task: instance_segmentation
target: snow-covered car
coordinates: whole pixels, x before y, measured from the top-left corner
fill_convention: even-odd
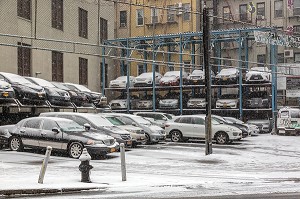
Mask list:
[[[248,124],[255,125],[259,128],[259,133],[270,133],[272,129],[271,130],[271,125],[270,120],[266,119],[250,119],[252,120],[248,120],[246,123]]]
[[[127,109],[127,94],[124,94],[117,97],[117,98],[110,101],[109,104],[112,110],[117,109]],[[137,104],[139,101],[139,97],[135,95],[130,95],[130,107],[131,109],[135,109],[137,105]]]
[[[180,83],[180,71],[169,71],[165,73],[163,77],[159,80],[159,84],[162,86],[178,86]],[[186,84],[188,75],[185,71],[182,71],[182,84]]]
[[[147,95],[142,97],[141,98],[141,99],[137,101],[136,105],[137,109],[152,109],[153,107],[153,95]],[[162,97],[158,94],[156,94],[155,99],[155,105],[157,109],[159,102],[159,101]]]
[[[112,88],[126,88],[127,82],[127,76],[121,76],[115,79],[116,80],[111,80],[109,84],[109,87]],[[135,77],[133,76],[129,76],[129,87],[133,87],[133,86],[135,82]]]
[[[87,97],[89,102],[94,104],[97,107],[99,107],[107,105],[107,97],[102,94],[103,93],[95,92],[91,91],[91,90],[84,86],[79,84],[71,83],[63,83],[63,85],[64,85],[72,90],[77,91],[84,92]]]
[[[254,91],[250,93],[249,93],[247,97],[246,103],[246,107],[249,108],[269,108],[271,104],[271,99],[267,92],[268,91]]]
[[[118,113],[107,113],[107,115],[112,115],[116,117],[123,122],[128,125],[133,125],[141,128],[145,131],[146,141],[147,144],[156,143],[157,143],[160,141],[165,141],[166,137],[165,130],[160,127],[156,125],[154,125],[148,120],[147,120],[140,116],[130,114]]]
[[[6,103],[17,103],[14,100],[15,94],[14,90],[9,83],[3,80],[0,80],[0,102],[1,104]]]
[[[216,106],[217,110],[219,108],[229,108],[234,109],[238,108],[239,102],[239,96],[236,94],[225,94],[221,95],[217,100],[216,102]]]
[[[212,115],[211,117],[218,122],[221,123],[232,126],[236,127],[242,131],[242,138],[244,138],[250,135],[251,135],[250,128],[246,125],[238,123],[234,123],[229,120],[228,120],[221,116],[217,115]]]
[[[206,106],[206,98],[205,94],[197,94],[195,95],[188,100],[187,104],[187,108],[205,108]]]
[[[178,93],[171,93],[171,92],[167,94],[160,100],[159,101],[159,108],[162,109],[178,109],[180,105],[180,94]],[[188,99],[188,94],[183,93],[182,96],[182,102],[183,108],[186,108],[187,103]]]
[[[146,73],[142,73],[141,75],[137,76],[134,84],[134,87],[152,87],[153,85],[153,72],[148,72]],[[161,73],[155,72],[154,77],[155,75],[155,81],[154,79],[155,85],[159,85],[159,81],[162,77]]]
[[[196,85],[200,84],[204,84],[205,80],[205,71],[203,70],[197,69],[195,70],[189,75],[187,79],[189,85],[190,84],[196,84]],[[213,83],[215,80],[215,74],[212,70],[211,73],[211,77]]]
[[[147,119],[149,118],[152,124],[154,124],[160,126],[161,128],[165,128],[165,123],[173,118],[175,115],[167,113],[159,112],[135,112],[132,114],[137,115],[143,117]]]
[[[202,114],[197,115],[188,115],[176,116],[165,124],[165,129],[168,137],[170,137],[172,142],[177,142],[186,141],[191,138],[192,139],[205,139],[205,119],[206,115]],[[234,126],[230,126],[225,124],[222,124],[213,119],[211,120],[212,126],[212,138],[219,144],[225,144],[229,143],[233,141],[242,139],[242,131]]]
[[[105,155],[108,153],[114,152],[119,149],[119,145],[113,137],[99,133],[86,131],[84,127],[71,120],[62,118],[52,117],[30,117],[22,120],[15,125],[0,126],[0,130],[10,134],[8,144],[11,150],[16,151],[21,151],[24,147],[37,148],[46,148],[50,145],[55,150],[67,152],[71,158],[79,158],[85,147],[91,155]]]
[[[271,70],[270,70],[266,67],[253,67],[248,71],[246,72],[245,79],[246,83],[256,83],[267,82],[271,82]]]
[[[236,68],[225,68],[223,69],[217,74],[215,78],[215,82],[218,84],[231,83],[237,83],[239,78],[239,70]]]
[[[252,124],[248,124],[240,120],[233,117],[222,117],[227,121],[229,121],[233,123],[234,124],[240,124],[244,125],[248,127],[250,131],[250,135],[253,136],[257,136],[259,133],[259,129],[256,125]]]
[[[117,118],[116,116],[110,115],[100,114],[102,115],[109,121],[114,125],[118,126],[120,128],[125,130],[129,132],[132,138],[132,147],[136,147],[136,146],[141,144],[145,144],[146,140],[145,135],[145,131],[141,128],[140,127],[126,124]]]

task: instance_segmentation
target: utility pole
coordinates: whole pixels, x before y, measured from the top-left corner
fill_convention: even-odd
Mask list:
[[[206,98],[206,116],[205,121],[206,119],[205,126],[205,155],[213,154],[212,153],[212,140],[211,119],[211,93],[212,95],[211,88],[211,70],[209,65],[210,55],[210,45],[209,20],[208,11],[206,5],[204,5],[203,10],[203,40],[202,38],[203,44],[204,64],[205,74],[205,78]]]

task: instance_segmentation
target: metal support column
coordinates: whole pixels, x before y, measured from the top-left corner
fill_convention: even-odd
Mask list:
[[[192,40],[191,45],[191,53],[192,53],[191,57],[192,71],[194,71],[195,67],[195,44]],[[192,91],[192,95],[194,98],[195,93],[195,89],[193,86]]]
[[[153,37],[152,54],[153,54],[152,57],[153,62],[152,65],[152,70],[153,74],[152,79],[153,77],[152,86],[152,102],[153,106],[152,108],[153,112],[155,112],[156,106],[156,88],[155,90],[156,83],[155,81],[156,77],[156,63],[155,65],[156,55],[155,51],[156,47],[154,35]]]
[[[102,79],[101,83],[102,89],[102,95],[105,95],[105,80],[106,82],[105,77],[105,55],[104,57],[105,53],[105,48],[103,45],[102,50],[102,75],[101,73]]]
[[[238,55],[239,65],[239,119],[242,120],[243,116],[243,96],[242,75],[243,72],[242,67],[242,63],[241,59],[242,55],[242,49],[243,41],[241,35],[241,33],[239,33],[239,37],[238,41],[239,45],[239,51],[238,49],[239,53]]]
[[[130,108],[131,110],[130,104],[131,106],[130,101],[130,92],[129,88],[130,82],[130,69],[131,63],[127,60],[129,60],[130,52],[130,48],[129,50],[130,46],[129,39],[127,39],[127,45],[126,43],[127,48],[126,51],[127,65],[126,63],[127,71],[126,69],[127,75],[126,73],[127,77],[127,82],[126,86],[127,96],[127,113],[129,113]]]
[[[182,93],[183,91],[182,87],[183,83],[182,74],[183,72],[182,71],[184,66],[183,63],[182,47],[183,47],[182,43],[182,39],[183,39],[182,35],[180,35],[179,51],[180,53],[179,57],[180,67],[180,81],[179,85],[180,89],[180,97],[179,101],[180,101],[179,105],[180,111],[180,115],[182,115],[183,111],[183,101],[182,97],[183,97]]]
[[[277,60],[276,58],[278,47],[277,45],[271,45],[271,58],[270,63],[271,61],[272,80],[272,129],[273,129],[276,134],[277,132],[276,124],[277,118]]]

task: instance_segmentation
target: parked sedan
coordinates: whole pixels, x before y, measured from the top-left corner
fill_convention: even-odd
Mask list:
[[[161,127],[161,128],[165,128],[165,123],[173,118],[175,115],[167,113],[159,112],[134,112],[134,115],[140,116],[145,118],[147,119],[151,119],[150,121],[155,125],[157,125]]]
[[[238,108],[239,104],[239,96],[235,94],[225,94],[221,95],[217,100],[216,103],[216,107],[217,109],[222,108],[227,108],[234,109]]]
[[[259,133],[270,133],[272,129],[271,126],[270,120],[266,119],[253,119],[249,120],[245,123],[255,125],[259,128]]]
[[[138,100],[136,104],[137,109],[153,109],[153,95],[151,94],[152,95],[148,95],[141,97],[142,98]],[[156,94],[155,97],[155,105],[156,107],[154,108],[157,108],[159,103],[159,100],[163,98],[158,94]]]
[[[71,90],[71,89],[63,85],[63,83],[57,82],[51,82],[56,88],[64,90],[68,92],[70,96],[71,100],[71,102],[75,104],[77,106],[84,106],[87,102],[88,104],[88,100],[87,97],[83,92]]]
[[[167,93],[159,102],[159,108],[162,109],[178,109],[180,106],[180,94],[178,93]],[[186,108],[187,103],[188,99],[188,94],[184,93],[182,95],[182,102],[183,108]]]
[[[185,71],[182,71],[182,74],[180,74],[180,71],[169,71],[165,73],[163,77],[159,80],[159,84],[162,86],[178,86],[180,83],[180,76],[182,76],[182,84],[186,84],[188,75]]]
[[[244,122],[240,120],[233,117],[223,117],[225,120],[230,122],[234,124],[241,124],[247,126],[250,130],[251,136],[255,136],[259,134],[259,129],[256,125],[244,123]]]
[[[246,107],[251,108],[269,108],[270,106],[271,100],[267,92],[268,91],[254,91],[250,93],[249,94],[246,101]]]
[[[57,88],[51,83],[45,80],[40,78],[30,77],[24,77],[31,82],[44,88],[48,101],[53,105],[66,106],[70,106],[71,104],[70,96],[68,92],[64,90]]]
[[[120,109],[127,109],[127,94],[121,94],[121,95],[117,97],[117,98],[110,101],[109,104],[111,108],[111,109],[115,110]],[[135,95],[130,95],[130,107],[131,109],[135,109],[137,106],[138,101],[139,103],[139,97]]]
[[[148,73],[143,73],[140,75],[136,77],[136,80],[134,84],[134,87],[152,87],[153,85],[153,72],[146,72]],[[159,81],[162,77],[161,73],[155,72],[154,77],[155,75],[154,83],[155,81],[155,85],[159,85]]]
[[[206,98],[205,94],[197,94],[195,95],[188,100],[187,104],[187,108],[205,108],[206,106]]]
[[[145,144],[146,141],[145,132],[142,128],[135,126],[126,124],[120,120],[115,116],[109,115],[104,115],[104,117],[114,125],[115,125],[129,132],[132,138],[132,147],[136,147],[136,146],[141,144]]]
[[[164,141],[166,137],[165,131],[161,127],[154,125],[152,125],[150,121],[147,120],[142,117],[134,115],[129,114],[117,113],[107,113],[107,115],[112,115],[116,117],[126,124],[129,125],[133,125],[141,128],[145,131],[146,141],[147,144],[156,143],[157,143],[160,141]]]
[[[222,69],[216,76],[215,79],[216,83],[220,84],[231,83],[237,83],[239,78],[239,70],[236,68],[226,68]]]
[[[188,84],[193,84],[195,85],[204,84],[205,80],[205,72],[206,71],[197,69],[195,70],[188,76],[187,81],[188,79]],[[213,83],[215,80],[215,74],[212,70],[211,73],[211,77]]]
[[[50,112],[46,113],[41,113],[40,116],[49,117],[56,117],[70,119],[74,121],[80,125],[86,127],[87,130],[100,132],[103,134],[108,135],[114,137],[117,141],[119,143],[124,143],[126,147],[131,147],[132,143],[132,139],[130,134],[128,131],[121,129],[118,127],[112,124],[106,119],[100,115],[88,113],[65,112],[64,112]]]
[[[119,146],[115,139],[110,136],[104,135],[94,132],[86,132],[84,128],[72,120],[52,117],[30,117],[22,120],[15,125],[0,126],[1,136],[3,137],[9,133],[8,144],[11,150],[16,151],[21,151],[24,147],[37,148],[45,148],[50,145],[55,150],[61,150],[67,152],[71,158],[79,158],[84,148],[86,148],[91,155],[105,155],[108,153],[115,152]]]
[[[166,123],[165,128],[168,137],[170,137],[172,142],[177,142],[186,141],[189,139],[205,139],[205,114],[199,115],[184,115],[175,117],[170,121]],[[213,119],[211,120],[212,126],[212,139],[216,140],[216,143],[221,144],[226,144],[231,142],[235,140],[240,140],[242,137],[242,131],[237,128],[233,126],[222,124]]]
[[[126,88],[127,82],[127,76],[121,76],[115,79],[116,80],[111,80],[109,84],[109,87],[112,88]],[[129,87],[133,87],[133,86],[135,82],[135,77],[133,76],[129,76]]]
[[[1,104],[8,103],[15,103],[14,99],[15,95],[14,90],[9,83],[3,80],[0,80],[0,102]]]
[[[271,71],[266,67],[253,67],[248,71],[246,72],[245,79],[246,83],[258,83],[267,82],[271,82]]]
[[[43,88],[33,83],[21,76],[14,74],[10,73],[0,72],[0,79],[2,79],[10,84],[14,90],[15,94],[15,96],[22,104],[29,105],[46,105],[46,94]]]
[[[84,92],[87,97],[89,102],[94,104],[97,107],[102,107],[106,105],[107,105],[107,98],[100,93],[91,91],[91,90],[86,87],[82,85],[71,83],[63,83],[64,85],[74,91],[79,92]]]

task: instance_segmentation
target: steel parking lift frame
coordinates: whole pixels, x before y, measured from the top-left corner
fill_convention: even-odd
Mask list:
[[[180,72],[180,83],[179,87],[180,95],[180,104],[179,113],[183,114],[182,94],[184,86],[182,79],[183,62],[184,48],[187,44],[191,45],[190,52],[189,54],[191,62],[190,67],[195,68],[196,58],[202,53],[197,53],[203,42],[202,40],[203,32],[188,32],[186,33],[170,34],[162,35],[144,36],[129,38],[121,38],[105,41],[104,45],[102,48],[103,55],[102,66],[102,71],[105,71],[105,60],[114,57],[121,61],[121,71],[123,71],[124,63],[127,62],[127,82],[129,82],[130,68],[130,63],[137,61],[144,65],[144,72],[148,71],[146,67],[152,65],[153,76],[154,78],[155,66],[158,65],[178,65]],[[243,117],[243,87],[248,85],[243,84],[242,79],[242,70],[247,69],[248,67],[249,56],[248,45],[249,41],[254,40],[254,32],[259,31],[273,33],[278,33],[275,27],[266,27],[262,28],[254,27],[247,27],[249,28],[228,29],[211,31],[211,48],[216,48],[216,55],[221,58],[221,43],[228,42],[233,42],[237,43],[238,60],[237,65],[240,71],[240,76],[238,84],[239,92],[239,102],[238,112],[241,120]],[[277,114],[277,109],[276,105],[277,99],[277,55],[277,45],[269,44],[269,59],[270,57],[269,63],[272,73],[272,83],[269,85],[272,89],[272,114],[273,122]],[[171,63],[171,57],[175,55],[169,49],[173,46],[177,46],[179,49],[175,56],[178,56],[179,63]],[[155,92],[159,87],[153,82],[153,87],[148,89],[152,90],[153,96],[153,111],[156,111],[155,106]],[[126,86],[127,98],[127,112],[130,111],[129,97],[130,91],[136,89],[127,87]],[[167,57],[167,62],[157,60],[157,53],[164,53]],[[105,88],[104,72],[101,84],[103,93],[110,90],[110,88]],[[134,56],[135,52],[143,52],[143,59],[136,59]],[[218,58],[216,62],[218,73],[221,68],[221,62]],[[152,57],[148,56],[149,52],[152,52]],[[243,61],[247,64],[243,69]],[[244,54],[245,60],[241,60]],[[167,51],[163,48],[160,47],[167,47]],[[115,53],[119,50],[122,53]]]

